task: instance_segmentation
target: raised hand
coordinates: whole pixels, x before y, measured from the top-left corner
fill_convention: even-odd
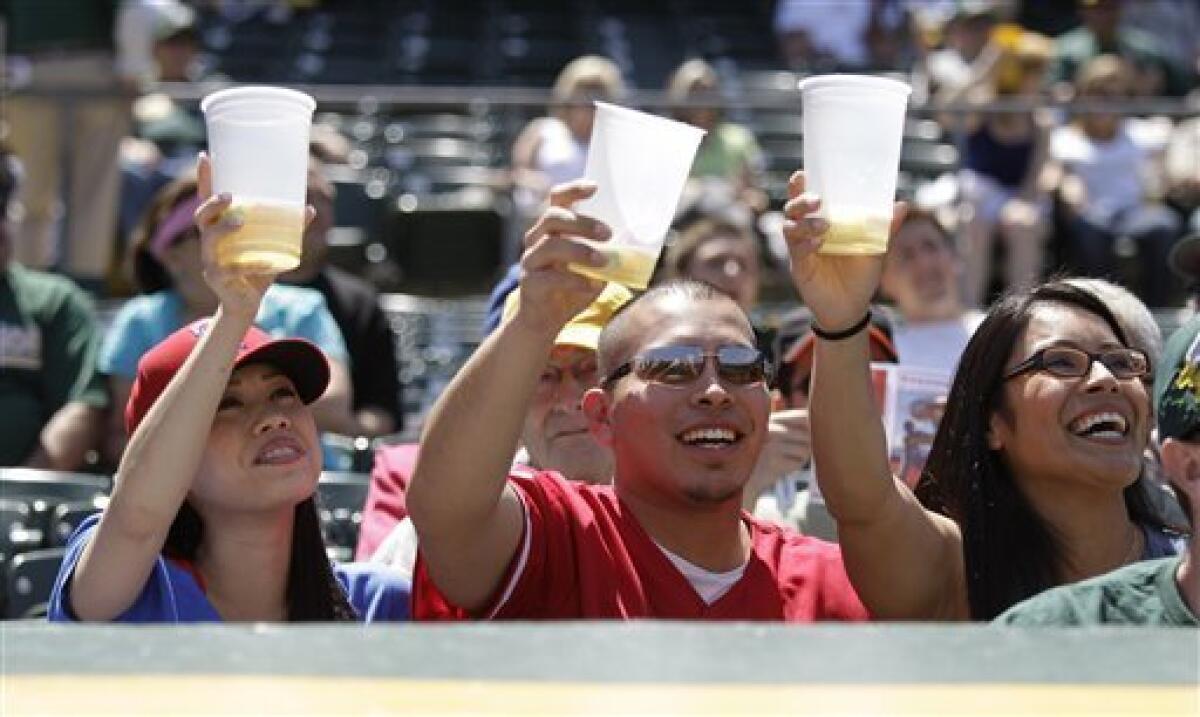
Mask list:
[[[212,176],[211,163],[205,152],[199,155],[197,171],[197,191],[202,203],[195,213],[195,222],[200,230],[203,273],[206,282],[214,292],[224,310],[252,317],[256,315],[263,296],[276,277],[274,273],[249,273],[239,268],[222,266],[216,260],[216,246],[218,241],[241,227],[242,219],[237,212],[230,212],[232,197],[226,193],[214,196],[212,192]],[[315,211],[310,205],[305,208],[305,228],[315,215]]]
[[[749,494],[756,498],[782,478],[804,468],[811,458],[811,440],[808,409],[783,409],[774,411],[770,414],[767,437],[746,489]]]
[[[789,251],[793,280],[804,302],[812,311],[818,326],[828,331],[839,331],[852,326],[863,317],[878,286],[883,264],[883,255],[830,255],[816,253],[823,243],[829,223],[813,214],[820,208],[820,197],[804,193],[805,181],[804,173],[798,170],[790,177],[788,189],[789,199],[784,207],[785,220],[783,230]],[[896,203],[889,232],[893,236],[903,219],[906,204]]]
[[[550,193],[550,205],[524,236],[524,253],[520,261],[522,269],[520,300],[514,320],[543,333],[554,334],[574,316],[590,304],[604,288],[604,282],[586,277],[571,270],[569,264],[604,266],[606,257],[583,240],[606,241],[611,234],[609,228],[597,220],[574,213],[571,209],[573,204],[594,194],[596,189],[595,183],[579,180],[554,187]]]

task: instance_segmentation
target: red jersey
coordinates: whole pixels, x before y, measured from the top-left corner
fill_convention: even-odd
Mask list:
[[[674,566],[611,487],[569,482],[554,472],[511,475],[510,479],[525,507],[526,525],[522,540],[497,592],[483,614],[494,619],[638,619],[771,620],[806,622],[821,620],[865,620],[869,617],[848,580],[838,546],[743,515],[751,535],[752,551],[742,576],[723,596],[707,605],[684,575]],[[467,613],[447,602],[431,579],[420,556],[413,575],[413,617],[418,620],[467,619]]]

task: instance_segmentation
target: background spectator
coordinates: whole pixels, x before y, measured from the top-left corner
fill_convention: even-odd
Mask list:
[[[998,8],[989,0],[978,2],[957,2],[953,15],[942,26],[941,47],[929,53],[923,64],[923,69],[928,79],[928,91],[932,97],[948,88],[966,86],[972,79],[972,64],[976,62],[987,45],[992,31],[998,20]]]
[[[1167,135],[1161,125],[1102,111],[1083,111],[1069,124],[1055,129],[1051,137],[1048,163],[1042,185],[1056,188],[1067,228],[1062,238],[1072,265],[1081,273],[1090,276],[1114,276],[1117,269],[1117,241],[1131,241],[1139,259],[1138,292],[1151,307],[1171,304],[1178,292],[1167,266],[1167,257],[1180,232],[1178,217],[1154,197],[1161,191],[1161,156]],[[1104,54],[1083,64],[1075,86],[1078,99],[1085,102],[1119,101],[1131,97],[1132,76],[1120,57]]]
[[[900,319],[894,331],[895,346],[903,364],[941,370],[947,375],[953,374],[961,354],[975,330],[983,319],[983,313],[964,307],[961,290],[962,263],[958,256],[955,241],[933,213],[910,208],[896,233],[890,238],[880,285],[882,295],[893,302]]]
[[[991,40],[975,64],[972,80],[962,87],[946,89],[938,99],[949,104],[965,102],[975,106],[980,112],[947,114],[942,119],[948,130],[966,135],[966,150],[960,177],[965,224],[962,231],[963,255],[966,264],[965,301],[970,307],[986,304],[992,275],[993,238],[1002,240],[1006,258],[1005,284],[1028,286],[1039,279],[1044,268],[1044,246],[1047,236],[1048,202],[1038,182],[1043,168],[1051,120],[1038,111],[1020,109],[1000,112],[986,112],[986,106],[995,100],[1034,103],[1042,102],[1042,85],[1052,49],[1048,39],[1011,25],[1000,25],[993,32]]]
[[[719,218],[701,218],[683,228],[665,251],[663,259],[663,275],[666,280],[690,279],[708,284],[734,299],[747,313],[753,308],[757,299],[760,283],[760,253],[756,237],[749,229]]]
[[[724,191],[730,201],[739,200],[758,212],[766,208],[766,197],[760,189],[764,159],[753,133],[743,126],[726,120],[722,117],[722,98],[719,78],[714,68],[703,59],[691,59],[679,66],[669,78],[666,90],[668,102],[681,103],[671,111],[675,118],[706,131],[696,155],[689,177],[704,183],[718,183],[718,187],[706,189],[711,192]]]
[[[1194,229],[1200,230],[1200,115],[1180,121],[1174,128],[1165,153],[1166,201],[1181,214],[1184,222]]]
[[[399,374],[394,350],[395,338],[380,305],[377,290],[363,279],[328,263],[328,234],[334,225],[335,187],[325,174],[325,162],[313,154],[310,158],[306,201],[317,213],[304,231],[301,263],[297,268],[280,276],[280,281],[320,292],[348,348],[355,429],[350,435],[378,436],[398,432],[403,426]]]
[[[1139,96],[1183,96],[1191,87],[1193,70],[1173,59],[1168,53],[1163,51],[1160,40],[1122,22],[1122,14],[1126,4],[1124,0],[1079,0],[1079,14],[1083,25],[1058,37],[1055,44],[1055,62],[1051,75],[1052,82],[1072,83],[1082,67],[1089,61],[1103,54],[1115,54],[1130,63],[1135,77],[1133,88]]]
[[[0,145],[0,415],[5,416],[5,430],[0,431],[0,466],[23,466],[69,471],[81,469],[88,452],[99,445],[108,397],[102,376],[96,371],[96,357],[102,340],[90,300],[70,279],[26,268],[12,260],[13,231],[7,213],[13,193],[19,189],[21,169],[15,155]]]
[[[625,86],[619,67],[606,57],[588,55],[574,59],[564,67],[556,78],[552,92],[552,104],[548,115],[531,121],[519,134],[512,149],[513,175],[517,205],[525,217],[537,216],[551,186],[580,178],[583,174],[595,111],[593,101],[615,102],[625,93]]]
[[[110,271],[116,268],[114,251],[119,183],[118,156],[121,140],[129,130],[129,103],[154,72],[149,49],[149,27],[140,21],[140,1],[84,2],[64,13],[59,3],[36,0],[6,0],[0,7],[6,27],[6,46],[11,84],[3,107],[9,142],[27,166],[27,180],[21,196],[23,218],[15,244],[17,260],[32,268],[58,267],[92,289],[102,289]],[[70,113],[64,111],[62,94],[73,94]]]
[[[809,2],[805,0],[780,0],[775,7],[774,28],[785,64],[792,69],[812,73],[839,71],[895,70],[904,68],[912,56],[905,3],[898,0],[845,0],[841,2]]]
[[[105,338],[99,361],[100,371],[108,376],[115,406],[124,405],[132,386],[140,356],[179,327],[210,315],[217,309],[218,299],[204,279],[198,232],[191,218],[199,204],[195,180],[187,177],[164,187],[147,211],[131,245],[130,266],[141,295],[122,305]],[[313,407],[319,429],[352,436],[356,425],[350,411],[352,400],[346,345],[319,291],[273,284],[266,292],[254,323],[270,335],[307,338],[322,348],[330,360],[332,376],[329,387]],[[113,413],[106,442],[107,456],[114,463],[120,458],[127,436],[118,412]]]

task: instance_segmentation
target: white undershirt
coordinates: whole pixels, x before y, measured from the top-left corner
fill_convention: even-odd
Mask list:
[[[712,572],[702,568],[674,554],[655,542],[671,563],[681,572],[704,602],[708,605],[713,604],[728,592],[742,577],[746,567],[746,563],[730,571],[724,572]]]
[[[939,370],[952,377],[956,369],[959,359],[967,344],[984,317],[982,313],[975,311],[967,311],[962,316],[946,320],[924,322],[902,323],[894,328],[893,337],[900,365]]]

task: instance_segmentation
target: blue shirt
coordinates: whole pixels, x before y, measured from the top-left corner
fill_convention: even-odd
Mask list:
[[[98,361],[99,371],[104,374],[132,379],[137,375],[137,364],[144,353],[185,324],[183,298],[174,290],[168,289],[132,299],[121,307],[105,337]],[[255,320],[257,326],[273,337],[295,337],[307,339],[321,348],[330,359],[349,365],[346,345],[322,295],[316,290],[273,284],[265,294]]]
[[[221,618],[191,571],[182,565],[160,555],[156,561],[144,587],[133,604],[113,621],[128,624],[161,623],[222,622]],[[410,615],[410,584],[399,572],[382,565],[362,563],[333,565],[333,572],[346,594],[349,602],[362,622],[389,621],[407,621]],[[64,558],[50,596],[48,619],[52,622],[72,622],[77,621],[70,606],[69,586],[76,564],[98,525],[99,513],[88,517],[73,534],[67,544]]]

